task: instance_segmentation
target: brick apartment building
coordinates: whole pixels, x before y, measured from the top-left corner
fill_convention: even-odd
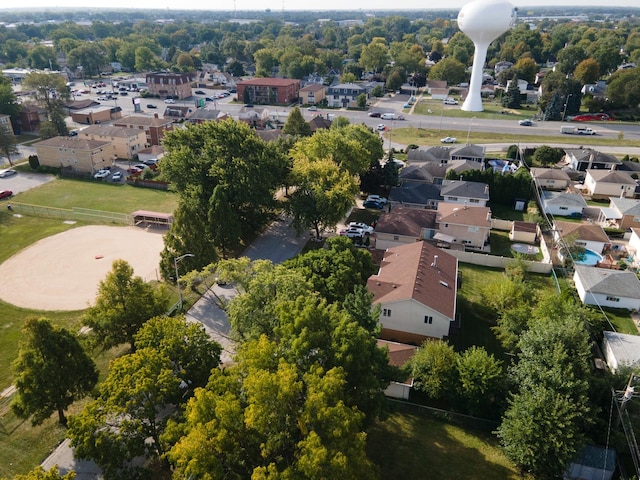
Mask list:
[[[191,85],[195,77],[195,73],[175,73],[155,72],[146,74],[146,81],[148,92],[152,95],[164,98],[170,97],[178,99],[184,99],[192,96]]]
[[[255,78],[237,83],[237,100],[243,102],[248,102],[254,104],[264,104],[268,105],[298,103],[300,88],[300,81],[295,79],[273,78]]]

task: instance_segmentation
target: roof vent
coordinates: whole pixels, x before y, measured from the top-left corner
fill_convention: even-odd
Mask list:
[[[443,286],[447,288],[449,287],[448,283],[445,282],[441,280],[439,283]]]
[[[437,268],[437,265],[438,255],[434,255],[434,260],[432,264],[431,263],[431,267]]]

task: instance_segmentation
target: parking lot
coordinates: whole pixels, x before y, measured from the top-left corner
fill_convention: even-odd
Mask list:
[[[26,191],[30,189],[41,185],[55,179],[55,176],[32,173],[27,173],[19,172],[16,174],[8,177],[0,178],[0,191],[5,190],[11,190],[15,194]]]

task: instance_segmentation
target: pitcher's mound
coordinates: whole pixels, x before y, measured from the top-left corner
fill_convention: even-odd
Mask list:
[[[21,307],[38,310],[77,310],[86,308],[95,301],[99,283],[112,268],[113,261],[119,259],[127,261],[134,268],[134,274],[148,281],[160,279],[159,269],[160,253],[163,248],[163,233],[143,230],[135,227],[87,226],[69,230],[41,240],[15,255],[0,265],[0,298],[8,303]]]

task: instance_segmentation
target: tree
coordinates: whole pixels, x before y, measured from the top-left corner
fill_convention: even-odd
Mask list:
[[[446,80],[449,84],[456,85],[465,81],[468,77],[464,63],[452,57],[445,57],[430,69],[428,77],[431,80]]]
[[[11,81],[4,77],[0,77],[0,113],[11,116],[12,122],[16,122],[20,113],[22,107],[18,102],[15,94],[12,88]]]
[[[64,475],[60,474],[57,466],[51,468],[50,470],[46,471],[40,466],[37,466],[25,475],[22,474],[15,476],[13,480],[73,480],[76,478],[76,474],[74,471],[70,471]]]
[[[17,145],[16,137],[10,129],[8,125],[0,125],[0,150],[7,158],[11,166],[14,166],[10,155],[14,155],[20,152]]]
[[[518,85],[518,78],[514,77],[509,83],[507,90],[505,94],[502,98],[502,106],[507,108],[516,109],[520,108],[521,104],[521,94],[520,89]]]
[[[564,150],[560,148],[550,147],[546,145],[543,145],[535,149],[533,156],[533,161],[543,166],[558,163],[564,156]]]
[[[73,67],[81,66],[82,70],[85,75],[97,75],[100,73],[100,69],[107,61],[104,50],[101,44],[96,42],[84,42],[77,47],[71,50],[67,54],[67,64]]]
[[[54,412],[58,413],[59,422],[65,426],[67,421],[64,412],[73,402],[83,397],[91,391],[98,381],[98,372],[91,358],[86,354],[77,338],[66,330],[52,325],[49,320],[31,318],[26,321],[22,333],[25,339],[21,342],[18,356],[13,365],[17,393],[12,403],[12,409],[21,418],[30,418],[33,425],[41,424]]]
[[[375,73],[380,72],[388,62],[389,58],[389,52],[384,38],[374,38],[371,42],[362,49],[359,62],[361,66]]]
[[[220,360],[221,346],[208,335],[201,324],[187,321],[183,315],[174,317],[155,317],[146,322],[135,336],[135,342],[138,349],[150,348],[158,351],[170,359],[175,376],[182,382],[183,398],[190,397],[197,388],[206,386],[212,370],[218,366]]]
[[[296,105],[291,111],[283,127],[283,133],[291,135],[308,136],[311,134],[310,126],[305,120],[299,108]]]
[[[611,104],[615,108],[640,105],[640,66],[632,69],[625,69],[617,71],[610,77],[607,90]]]
[[[169,296],[167,290],[162,286],[155,288],[140,277],[133,275],[133,269],[125,260],[114,260],[111,272],[99,284],[97,299],[94,306],[88,308],[84,317],[85,324],[92,328],[96,343],[103,348],[107,349],[125,342],[130,343],[131,351],[135,351],[135,335],[143,324],[151,318],[165,314],[169,306]]]
[[[365,93],[361,93],[363,94],[358,95],[357,100],[357,104],[359,108],[364,109],[366,108],[368,99],[366,94]]]
[[[170,358],[161,351],[151,348],[145,348],[116,359],[112,362],[107,377],[101,385],[98,398],[86,406],[81,413],[70,417],[68,435],[78,457],[95,460],[107,479],[136,478],[142,467],[131,466],[131,460],[137,457],[160,458],[165,452],[168,446],[162,438],[172,407],[180,403],[182,393],[179,378],[174,375],[174,366]]]
[[[560,94],[557,90],[552,96],[551,99],[546,106],[543,117],[543,121],[557,120],[563,120],[562,116],[563,108],[563,102]]]
[[[575,78],[579,80],[584,84],[594,84],[600,77],[600,66],[598,62],[592,58],[588,58],[579,63],[576,67],[574,74]]]
[[[538,71],[538,66],[534,59],[530,57],[525,57],[520,59],[515,63],[514,68],[515,73],[517,77],[525,80],[530,84],[534,83],[535,77]]]
[[[61,101],[69,98],[70,95],[69,90],[66,86],[65,80],[62,76],[55,74],[35,72],[31,72],[25,76],[23,83],[23,88],[30,89],[34,92],[33,96],[39,104],[45,107],[49,115],[49,120],[52,120],[51,116],[54,111],[60,108]]]
[[[457,360],[457,366],[459,381],[459,394],[464,403],[467,412],[476,416],[495,416],[498,412],[497,406],[501,404],[504,397],[504,373],[501,361],[497,360],[492,354],[488,354],[484,348],[474,346],[459,354]]]
[[[141,46],[135,49],[135,63],[134,68],[138,71],[145,71],[152,70],[159,67],[160,63],[156,56],[150,48],[146,46]]]
[[[241,229],[238,222],[239,220],[229,205],[228,198],[222,185],[217,185],[214,190],[210,200],[210,205],[208,218],[211,231],[211,239],[214,246],[220,250],[223,258],[226,258],[229,249],[239,245],[241,238]]]
[[[341,171],[338,165],[330,160],[318,160],[300,159],[295,161],[291,176],[296,187],[289,200],[287,207],[289,211],[293,216],[293,224],[299,234],[300,233],[313,227],[317,238],[321,238],[321,231],[329,227],[334,227],[354,204],[354,198],[358,190],[353,176]]]
[[[457,355],[452,346],[441,340],[428,341],[423,343],[416,351],[409,363],[412,377],[414,378],[414,385],[416,389],[425,393],[429,398],[438,400],[445,399],[450,399],[454,397],[457,391]]]

